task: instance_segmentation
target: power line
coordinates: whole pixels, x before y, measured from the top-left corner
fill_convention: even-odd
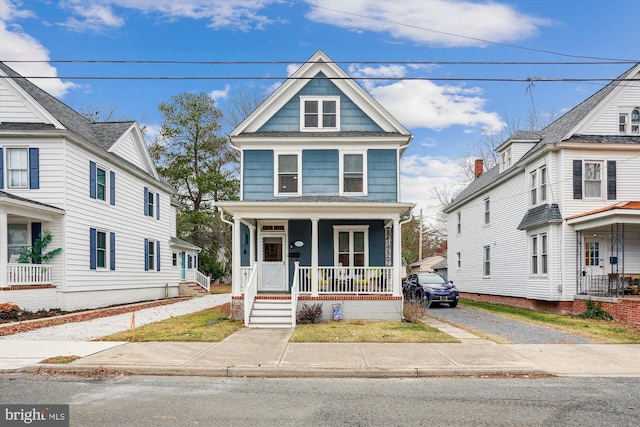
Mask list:
[[[458,34],[442,31],[426,28],[382,18],[373,17],[339,10],[321,6],[310,3],[309,5],[314,8],[321,9],[341,14],[353,16],[370,20],[387,23],[423,31],[476,41],[484,43],[502,46],[511,48],[567,57],[600,60],[619,60],[617,59],[568,54],[549,50],[539,49],[516,45],[502,42],[498,42],[490,40]]]
[[[315,61],[288,61],[280,60],[258,61],[212,61],[200,60],[196,61],[180,60],[158,60],[142,59],[138,60],[130,59],[61,59],[39,60],[0,59],[0,62],[11,63],[88,63],[137,64],[200,65],[275,65],[306,64],[315,63]],[[618,60],[596,61],[357,61],[326,61],[326,63],[339,65],[340,64],[361,64],[370,65],[374,64],[383,65],[387,64],[392,65],[617,65],[634,64],[640,62],[640,59],[636,60]]]
[[[604,82],[608,83],[613,82],[639,82],[640,78],[627,78],[623,79],[615,78],[567,78],[545,77],[505,78],[463,77],[403,77],[340,77],[322,78],[329,80],[356,80],[379,81],[470,81],[493,82],[529,82]],[[7,79],[14,79],[18,78],[29,79],[56,79],[79,80],[165,80],[169,81],[180,80],[307,80],[322,79],[318,77],[265,76],[109,76],[63,75],[61,76],[0,76],[0,78]]]

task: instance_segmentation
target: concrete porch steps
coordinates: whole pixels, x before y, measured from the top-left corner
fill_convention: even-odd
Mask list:
[[[192,282],[183,282],[179,284],[179,294],[182,296],[200,296],[207,295],[208,291],[196,283]]]
[[[292,314],[292,301],[289,299],[256,299],[251,312],[248,327],[253,328],[291,328]]]

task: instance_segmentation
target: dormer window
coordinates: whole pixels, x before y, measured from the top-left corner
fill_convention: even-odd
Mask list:
[[[632,112],[627,112],[619,114],[619,134],[633,134],[637,135],[640,134],[640,108],[637,107],[630,111]]]
[[[301,97],[301,131],[314,131],[323,130],[327,131],[334,130],[339,130],[339,97]]]

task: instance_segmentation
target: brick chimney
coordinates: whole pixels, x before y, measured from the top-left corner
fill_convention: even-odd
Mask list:
[[[475,162],[474,174],[475,178],[478,178],[483,172],[483,159],[476,159]]]

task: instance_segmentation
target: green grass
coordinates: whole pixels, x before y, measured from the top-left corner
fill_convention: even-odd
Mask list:
[[[640,344],[640,332],[633,326],[613,321],[590,319],[581,319],[575,316],[556,314],[535,310],[470,300],[461,299],[460,304],[466,307],[473,308],[510,318],[535,324],[554,328],[561,331],[586,337],[596,343],[611,344]]]
[[[234,322],[227,320],[229,313],[229,303],[225,305],[182,316],[178,316],[162,321],[149,324],[127,331],[114,334],[97,339],[103,341],[133,341],[137,342],[158,341],[193,342],[218,342],[235,332],[243,326],[242,322]]]
[[[436,329],[420,323],[415,323],[384,321],[371,321],[349,320],[347,321],[333,321],[315,324],[298,325],[290,338],[290,342],[313,342],[336,343],[458,343],[458,340]]]

